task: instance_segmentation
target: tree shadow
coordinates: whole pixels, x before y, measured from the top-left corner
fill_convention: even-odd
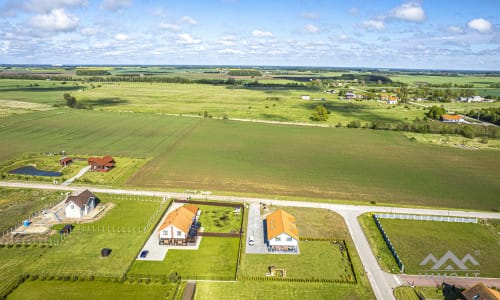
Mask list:
[[[102,98],[91,100],[85,100],[84,103],[87,104],[94,106],[92,107],[105,106],[116,106],[126,104],[130,102],[128,100],[117,97],[110,97],[108,98]]]
[[[10,88],[0,89],[1,92],[13,92],[17,91],[26,92],[66,92],[71,91],[78,90],[82,89],[82,86],[57,86],[55,87],[28,87]]]

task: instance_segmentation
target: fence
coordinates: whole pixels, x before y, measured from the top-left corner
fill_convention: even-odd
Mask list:
[[[373,215],[376,224],[384,239],[384,240],[400,269],[400,272],[404,272],[405,267],[398,255],[395,249],[390,241],[378,219],[378,215]]]
[[[418,215],[406,214],[376,214],[375,216],[379,219],[394,219],[409,220],[430,221],[447,222],[470,223],[478,223],[478,219],[476,218],[455,217],[445,216]]]
[[[222,233],[213,232],[197,232],[197,235],[200,236],[217,237],[239,237],[241,236],[241,232]]]
[[[220,206],[233,207],[237,207],[242,208],[243,206],[243,204],[237,203],[228,203],[224,202],[206,201],[198,200],[184,199],[174,199],[173,201],[177,203],[181,203],[200,204],[205,205]]]

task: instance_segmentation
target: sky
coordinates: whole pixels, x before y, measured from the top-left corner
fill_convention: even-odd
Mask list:
[[[287,0],[181,0],[0,0],[0,64],[114,64],[197,65],[248,65],[392,68],[492,70],[500,70],[500,0],[418,0],[412,1],[390,0]]]

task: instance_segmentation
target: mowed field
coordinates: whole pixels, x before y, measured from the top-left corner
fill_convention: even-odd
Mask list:
[[[8,159],[19,153],[66,150],[70,152],[104,154],[151,159],[125,183],[129,186],[146,188],[197,189],[224,192],[365,201],[400,204],[482,209],[489,210],[499,208],[498,196],[500,192],[500,157],[496,151],[473,151],[413,143],[399,133],[358,129],[334,128],[313,128],[297,126],[282,126],[219,120],[171,117],[149,114],[67,110],[52,110],[7,117],[0,120],[0,143],[9,146],[0,148],[0,160]]]

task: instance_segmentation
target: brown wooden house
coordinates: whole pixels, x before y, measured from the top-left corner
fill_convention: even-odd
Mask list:
[[[115,167],[115,161],[112,156],[105,156],[101,158],[99,157],[89,157],[88,159],[88,163],[91,167],[91,171],[106,172],[107,172]]]

